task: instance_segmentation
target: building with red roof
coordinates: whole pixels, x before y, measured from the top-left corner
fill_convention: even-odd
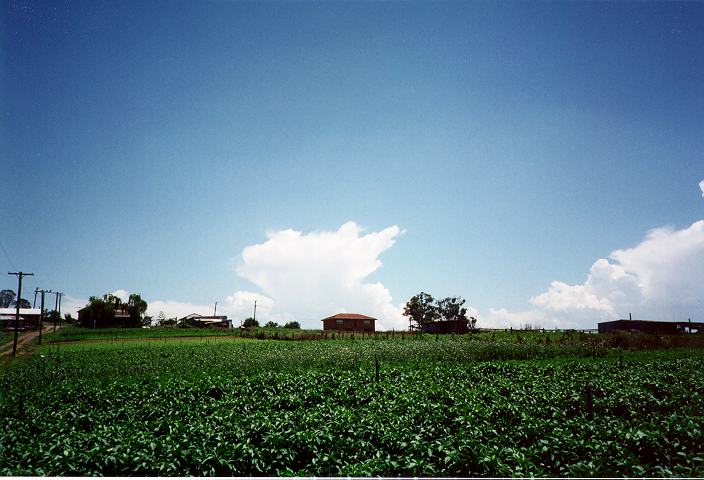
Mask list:
[[[335,315],[322,319],[323,325],[323,330],[374,332],[375,330],[375,326],[376,318],[354,313],[340,313]]]

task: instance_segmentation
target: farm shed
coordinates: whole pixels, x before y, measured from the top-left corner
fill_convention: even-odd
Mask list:
[[[231,328],[232,324],[232,321],[227,319],[226,315],[219,316],[215,315],[206,316],[194,313],[191,314],[179,319],[179,323],[194,327],[205,328]]]
[[[359,314],[351,313],[340,313],[335,315],[322,319],[323,325],[323,330],[352,331],[375,332],[375,318]]]
[[[19,330],[32,329],[36,329],[38,328],[41,311],[40,309],[30,308],[20,308],[20,322],[18,326]],[[3,330],[9,330],[14,329],[16,317],[16,308],[12,307],[7,308],[0,308],[0,320]]]
[[[468,333],[470,330],[467,320],[447,320],[445,321],[436,321],[426,324],[422,330],[426,333],[437,333],[441,334],[450,333]]]
[[[78,321],[79,325],[85,328],[102,328],[123,327],[127,327],[131,326],[131,319],[128,311],[124,309],[116,309],[113,318],[97,317],[89,305],[78,310]]]
[[[695,330],[702,333],[704,326],[704,322],[674,321],[628,320],[623,319],[619,320],[598,323],[598,333],[628,332],[658,334],[677,334]]]

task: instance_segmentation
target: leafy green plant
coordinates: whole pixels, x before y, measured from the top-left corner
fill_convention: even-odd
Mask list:
[[[537,343],[533,337],[523,343],[499,335],[493,342],[476,337],[447,338],[436,342],[430,337],[395,339],[290,342],[217,337],[159,342],[80,342],[42,347],[34,356],[12,365],[0,377],[0,472],[6,475],[287,476],[704,476],[703,349],[622,352],[601,343]],[[591,390],[593,418],[588,415],[586,388]],[[379,381],[375,374],[375,360],[379,360]]]

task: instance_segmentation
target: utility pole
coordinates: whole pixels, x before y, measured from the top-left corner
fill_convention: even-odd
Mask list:
[[[52,293],[51,290],[40,290],[41,294],[40,316],[39,331],[39,338],[38,342],[41,346],[42,336],[43,321],[44,315],[44,311],[45,293]]]
[[[254,314],[253,318],[256,326],[256,310],[257,302],[255,299],[254,304]]]
[[[61,317],[61,301],[64,294],[63,292],[59,292],[58,297],[58,312],[59,318],[58,316],[59,326],[63,325],[62,324]]]
[[[214,316],[216,316],[217,308],[217,301],[215,302],[214,311]]]
[[[37,294],[39,290],[38,287],[36,287],[34,293],[34,299],[32,309],[36,308],[36,304]]]
[[[55,303],[55,307],[54,312],[59,315],[60,315],[59,310],[59,302],[60,296],[63,294],[60,292],[53,292],[56,296]],[[53,327],[53,331],[55,334],[56,330],[56,318],[54,315]]]
[[[33,273],[26,273],[19,271],[21,272],[7,272],[11,275],[16,275],[18,278],[18,291],[16,305],[16,313],[14,333],[13,352],[13,357],[16,356],[17,342],[18,338],[19,314],[21,300],[21,296],[22,280],[23,276],[33,276]]]

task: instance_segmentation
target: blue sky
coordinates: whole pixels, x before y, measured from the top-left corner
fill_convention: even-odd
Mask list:
[[[194,307],[220,302],[240,291],[270,297],[273,318],[316,319],[321,312],[297,310],[242,274],[244,250],[290,228],[305,235],[338,231],[345,222],[356,222],[359,237],[395,226],[399,229],[375,258],[353,259],[346,265],[378,259],[384,264],[352,282],[383,285],[395,306],[423,289],[437,296],[462,295],[484,317],[493,309],[520,312],[555,280],[581,286],[596,260],[645,242],[650,229],[671,225],[673,234],[701,220],[704,206],[698,184],[704,177],[704,3],[588,2],[42,2],[10,0],[2,12],[2,182],[4,269],[35,272],[26,287],[58,288],[77,300],[119,289],[139,292],[149,301],[178,302]],[[330,307],[352,310],[379,303],[373,294],[368,303],[320,288],[306,293],[308,306],[338,295]],[[289,259],[264,269],[269,276],[291,277]],[[704,260],[697,242],[688,259]],[[650,307],[665,317],[678,311]],[[7,276],[3,287],[14,288],[14,277]],[[643,282],[637,266],[627,272]]]

